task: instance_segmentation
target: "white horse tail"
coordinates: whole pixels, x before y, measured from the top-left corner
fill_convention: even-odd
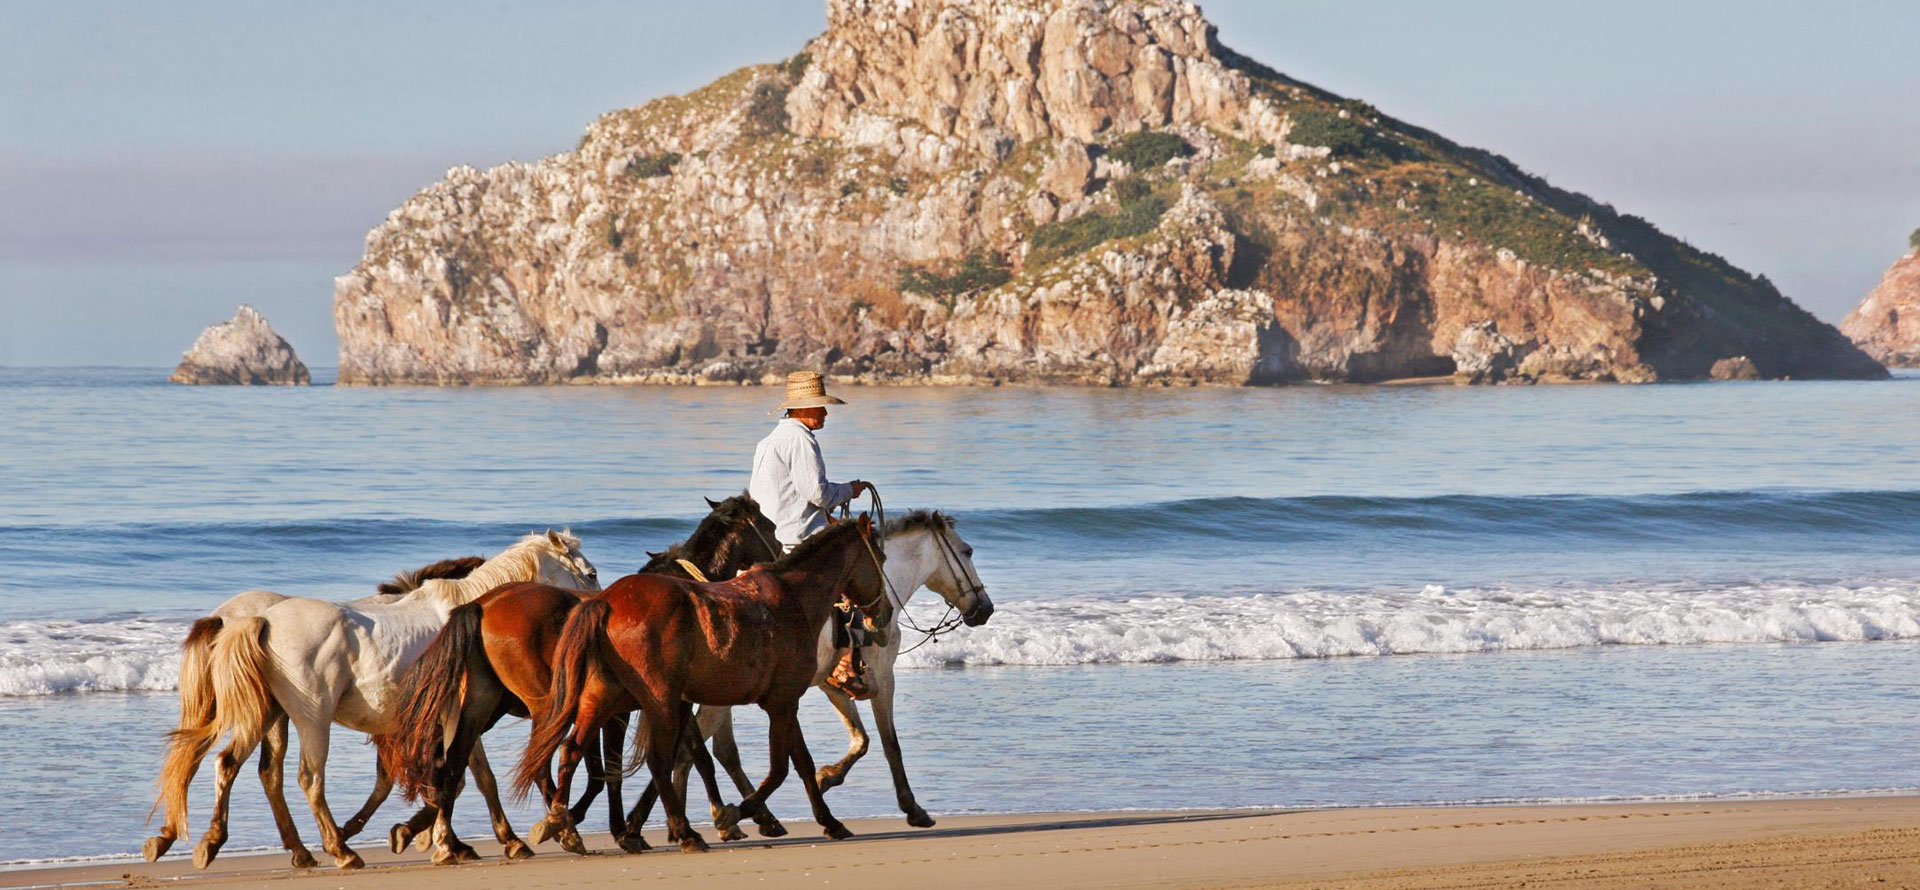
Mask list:
[[[231,731],[233,745],[245,752],[258,744],[266,728],[273,701],[267,677],[272,660],[264,646],[269,626],[264,618],[254,616],[234,620],[226,624],[215,638],[210,656],[215,712],[210,728],[212,737]]]
[[[223,620],[216,616],[196,620],[183,644],[179,678],[180,715],[177,727],[168,734],[169,748],[158,782],[161,793],[148,817],[163,807],[168,807],[171,823],[174,805],[178,804],[181,821],[185,819],[184,804],[193,775],[219,733],[212,727],[215,717],[216,700],[211,671],[211,654],[214,640],[222,628]]]

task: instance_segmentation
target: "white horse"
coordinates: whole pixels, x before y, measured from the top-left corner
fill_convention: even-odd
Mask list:
[[[936,823],[917,803],[906,775],[896,729],[894,709],[895,665],[902,647],[901,621],[906,604],[922,585],[937,592],[968,626],[984,625],[995,609],[972,562],[973,548],[955,532],[953,518],[937,512],[916,511],[886,524],[884,535],[884,569],[895,608],[882,645],[861,647],[873,693],[870,704],[892,775],[898,804],[912,826],[929,827]],[[868,751],[869,738],[853,698],[825,683],[838,659],[831,625],[823,631],[818,650],[819,668],[814,682],[834,706],[850,734],[849,750],[838,762],[818,769],[817,778],[822,791],[843,783],[848,770]],[[741,765],[729,707],[701,707],[696,720],[704,737],[711,738],[713,757],[723,765],[744,797],[755,788]],[[650,785],[627,823],[631,832],[638,832],[656,792]],[[758,821],[761,834],[778,837],[787,831],[770,816]],[[734,825],[716,823],[726,841],[743,837]],[[684,789],[691,762],[679,763],[675,782]],[[637,734],[633,762],[643,762],[642,733]],[[714,814],[718,821],[723,814],[716,807]]]
[[[209,657],[213,640],[226,621],[258,615],[290,596],[269,591],[253,590],[234,595],[194,624],[183,648],[178,687],[181,712],[178,728],[172,733],[167,762],[160,779],[160,796],[153,809],[168,811],[160,832],[144,844],[145,859],[155,862],[176,840],[187,836],[187,797],[190,784],[214,739],[191,731],[212,721],[214,702]],[[262,736],[259,775],[285,849],[292,851],[292,865],[297,868],[313,868],[317,863],[303,845],[286,806],[283,790],[287,721],[282,713]],[[480,556],[446,560],[396,575],[392,581],[379,585],[377,594],[349,601],[354,606],[395,601],[427,581],[438,578],[461,579],[485,562]],[[379,783],[362,810],[342,828],[349,837],[358,832],[391,790],[390,783]]]
[[[222,734],[231,733],[231,743],[219,758],[214,819],[195,851],[195,864],[204,868],[226,840],[227,799],[239,767],[283,713],[303,742],[298,777],[321,830],[322,846],[342,869],[356,869],[364,863],[345,843],[345,833],[334,821],[324,795],[324,772],[333,722],[367,733],[387,732],[403,697],[401,676],[441,629],[451,611],[504,583],[521,580],[598,590],[597,573],[570,534],[550,531],[528,536],[458,581],[433,580],[389,603],[339,604],[308,598],[284,598],[259,614],[223,622],[208,656],[214,693],[213,717],[206,725],[183,731],[186,745],[209,745]],[[497,796],[491,774],[477,748],[472,763],[477,783],[492,805]],[[495,820],[496,830],[506,824],[503,812]],[[510,827],[502,842],[514,847]]]

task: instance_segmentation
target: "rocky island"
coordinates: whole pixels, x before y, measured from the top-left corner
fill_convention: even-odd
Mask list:
[[[265,318],[250,305],[241,304],[232,319],[210,326],[200,334],[169,378],[172,383],[211,385],[306,385],[310,383],[310,371],[297,357],[289,343],[274,331]]]
[[[1920,367],[1920,228],[1909,237],[1910,250],[1885,273],[1881,282],[1841,324],[1841,330],[1867,353],[1888,366],[1903,367]]]
[[[828,0],[828,29],[789,60],[744,68],[700,90],[603,115],[570,153],[484,171],[461,167],[407,201],[368,236],[364,259],[335,283],[342,383],[757,382],[803,366],[872,382],[1150,384],[1370,381],[1452,375],[1463,382],[1642,381],[1745,377],[1884,377],[1885,368],[1759,278],[1590,197],[1556,188],[1505,160],[1287,76],[1228,49],[1195,5],[1169,0]]]

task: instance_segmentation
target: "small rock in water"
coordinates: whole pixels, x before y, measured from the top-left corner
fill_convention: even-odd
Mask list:
[[[1763,376],[1755,364],[1749,357],[1742,355],[1717,360],[1711,367],[1709,375],[1712,380],[1760,380]]]
[[[273,330],[265,318],[251,306],[242,303],[231,320],[208,327],[195,341],[168,380],[175,383],[205,385],[305,385],[310,383],[310,371],[296,356],[290,344]]]

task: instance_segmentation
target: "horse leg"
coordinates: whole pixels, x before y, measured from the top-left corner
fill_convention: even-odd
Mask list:
[[[891,772],[898,805],[907,818],[908,825],[924,828],[932,827],[936,822],[918,805],[909,783],[896,730],[894,707],[895,684],[891,666],[874,671],[875,694],[871,702],[885,757]]]
[[[195,848],[194,857],[195,867],[203,869],[209,866],[228,837],[227,825],[228,809],[232,785],[239,773],[241,764],[252,754],[252,744],[242,746],[231,742],[216,758],[216,792],[213,817],[208,828]]]
[[[669,840],[677,840],[683,852],[704,852],[709,848],[704,840],[692,827],[685,814],[684,801],[673,784],[673,774],[686,722],[691,718],[691,705],[683,701],[676,690],[671,694],[661,696],[663,707],[659,708],[658,720],[649,714],[649,733],[648,760],[653,779],[666,810]]]
[[[688,757],[701,776],[716,828],[727,826],[720,831],[722,841],[744,839],[745,835],[736,828],[741,816],[736,805],[724,804],[716,779],[713,761],[705,746],[696,721],[690,719],[685,722],[683,734],[684,756]],[[676,780],[677,786],[685,800],[684,779],[686,766],[681,764]]]
[[[611,718],[601,734],[602,750],[603,780],[608,798],[609,823],[611,836],[617,839],[625,836],[626,832],[623,803],[621,793],[624,774],[622,751],[628,726],[628,715],[623,713]],[[580,822],[585,813],[575,815],[576,822]]]
[[[491,784],[492,776],[486,765],[484,752],[479,745],[479,737],[484,728],[485,712],[475,715],[479,708],[464,705],[450,733],[442,730],[446,741],[441,761],[435,772],[433,789],[428,801],[435,811],[431,830],[431,862],[436,865],[450,865],[479,858],[477,852],[457,838],[451,824],[451,814],[457,798],[461,775],[471,767],[477,784]]]
[[[505,857],[511,860],[525,859],[533,855],[531,848],[516,835],[509,821],[499,796],[497,784],[480,739],[475,739],[469,763],[476,785],[480,790],[487,805],[496,840],[502,844]]]
[[[621,848],[631,853],[639,853],[651,848],[642,837],[643,828],[659,796],[657,787],[650,779],[643,786],[639,797],[634,806],[627,814],[625,820],[627,831],[620,840]],[[642,712],[638,717],[639,725],[635,732],[633,759],[635,763],[649,764],[647,741],[650,731],[650,725]],[[650,765],[647,773],[651,777]]]
[[[815,779],[824,792],[842,784],[848,771],[869,749],[869,738],[854,700],[843,692],[830,686],[822,685],[820,689],[829,700],[848,731],[850,741],[848,751],[838,762],[820,769]]]
[[[706,708],[702,706],[699,717],[703,732],[712,738],[712,756],[727,772],[742,798],[751,794],[754,787],[741,762],[731,714],[732,709],[727,707]],[[771,812],[763,808],[752,816],[762,837],[775,838],[788,834],[787,830]],[[715,713],[709,725],[708,711]],[[739,839],[722,835],[724,840]]]
[[[765,800],[784,782],[789,768],[792,726],[789,721],[783,721],[779,715],[783,712],[790,716],[796,714],[797,706],[791,703],[783,708],[763,705],[762,709],[769,715],[769,772],[756,789],[741,801],[739,808],[744,816],[754,817],[763,810]]]
[[[836,840],[852,837],[852,833],[829,810],[815,775],[813,761],[807,748],[797,716],[797,702],[785,705],[773,719],[786,724],[789,741],[789,753],[812,807],[816,822],[821,826],[826,837]]]
[[[566,802],[571,795],[571,783],[583,757],[595,742],[605,721],[611,716],[605,696],[584,693],[576,714],[572,731],[559,748],[558,780],[547,818],[534,826],[530,834],[536,844],[550,837],[557,839],[564,850],[577,855],[586,855],[587,850],[574,825],[571,812]]]
[[[331,721],[323,719],[307,718],[298,720],[296,725],[302,744],[300,768],[298,778],[321,831],[322,847],[334,857],[337,866],[343,870],[356,870],[364,865],[361,857],[348,847],[338,825],[334,819],[324,795],[324,772],[329,750]]]
[[[359,810],[341,826],[343,839],[350,839],[362,831],[377,810],[391,793],[393,782],[383,765],[376,759],[375,785],[368,798]]]
[[[284,847],[291,852],[291,863],[293,868],[308,869],[317,867],[317,862],[303,843],[293,822],[284,793],[284,761],[288,740],[288,718],[283,712],[276,714],[263,738],[258,773]]]
[[[432,836],[428,830],[433,823],[437,812],[435,807],[428,805],[420,807],[406,822],[394,824],[389,832],[389,849],[396,854],[403,853],[409,844],[414,844],[420,852],[424,852],[430,847]],[[456,797],[464,787],[464,778],[460,778],[455,784],[451,794]]]

